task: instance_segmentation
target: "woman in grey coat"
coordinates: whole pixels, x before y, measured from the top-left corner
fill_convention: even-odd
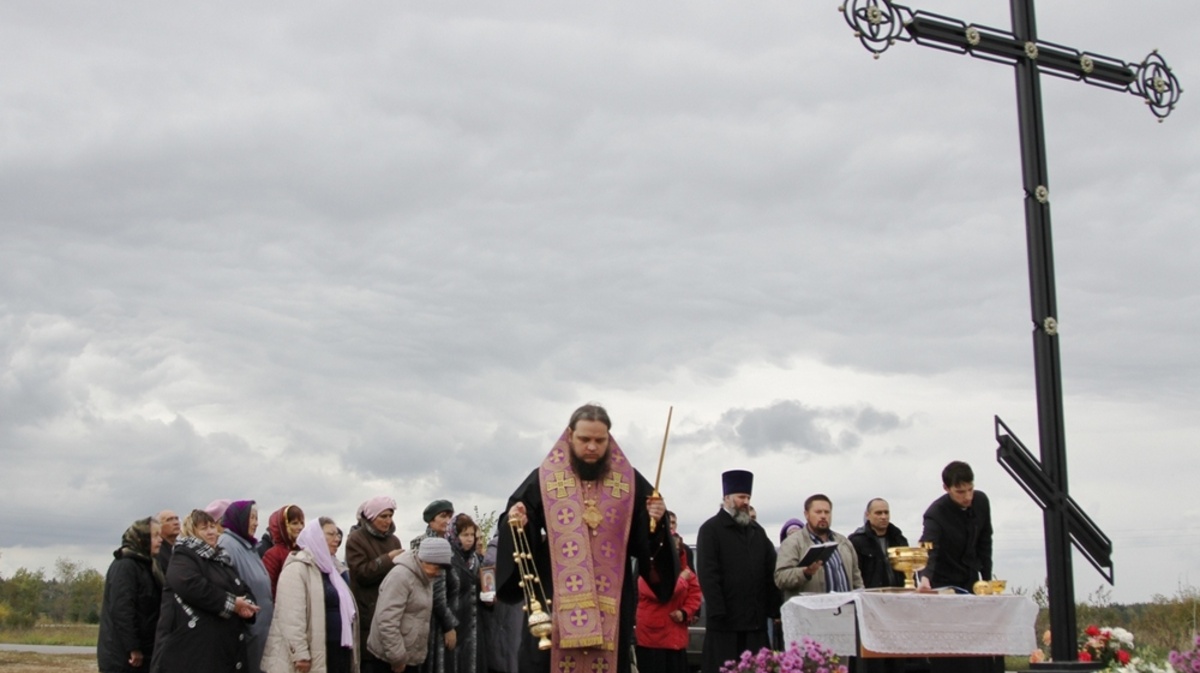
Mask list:
[[[433,580],[442,575],[452,560],[449,542],[442,538],[429,538],[424,540],[419,550],[406,552],[397,557],[393,567],[380,585],[376,607],[366,647],[375,656],[389,665],[394,672],[418,671],[427,658],[431,620],[433,612]]]
[[[249,673],[260,673],[262,658],[271,623],[274,608],[269,576],[261,558],[254,549],[258,541],[254,536],[258,523],[257,509],[254,500],[242,500],[231,503],[224,513],[221,521],[224,531],[220,537],[220,546],[226,550],[239,577],[251,590],[260,608],[256,618],[249,626],[247,650]]]

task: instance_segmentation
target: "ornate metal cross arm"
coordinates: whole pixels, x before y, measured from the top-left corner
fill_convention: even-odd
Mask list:
[[[847,0],[839,9],[865,48],[877,58],[896,41],[914,41],[922,45],[1002,63],[1015,64],[1025,58],[1033,61],[1040,72],[1107,88],[1125,91],[1143,99],[1160,121],[1171,113],[1182,92],[1179,82],[1163,58],[1155,50],[1137,65],[1110,57],[1078,50],[1042,40],[1021,41],[1011,32],[974,24],[893,3],[888,0]]]
[[[1111,585],[1115,579],[1112,558],[1112,542],[1078,504],[1047,475],[1044,467],[997,415],[995,419],[996,438],[998,443],[997,456],[1001,465],[1039,506],[1044,511],[1061,511],[1066,519],[1067,529],[1071,542]]]

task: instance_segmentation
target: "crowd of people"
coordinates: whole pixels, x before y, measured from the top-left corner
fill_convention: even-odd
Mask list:
[[[436,500],[425,509],[426,533],[405,550],[396,535],[394,499],[381,495],[362,503],[348,537],[328,516],[308,519],[300,505],[288,504],[270,514],[267,533],[258,539],[259,514],[255,500],[217,500],[182,517],[169,509],[134,522],[124,534],[106,578],[97,655],[100,672],[139,672],[358,673],[411,671],[450,673],[514,672],[521,619],[520,606],[497,606],[492,594],[481,591],[482,567],[494,563],[496,540],[489,548],[481,542],[478,523],[445,500]],[[345,540],[345,561],[337,556]]]
[[[630,672],[635,660],[645,673],[687,672],[688,629],[704,606],[707,621],[702,670],[713,673],[748,650],[783,646],[778,630],[780,606],[792,594],[902,585],[903,579],[887,562],[887,548],[909,544],[890,520],[889,504],[880,497],[867,502],[863,526],[847,537],[831,530],[832,501],[820,493],[806,499],[804,519],[785,522],[777,547],[755,519],[750,502],[754,475],[741,469],[722,473],[722,508],[700,527],[696,551],[684,544],[662,497],[628,461],[610,432],[608,412],[595,404],[576,409],[558,442],[509,499],[505,525],[486,542],[476,521],[444,499],[433,500],[422,512],[426,530],[405,548],[396,535],[396,500],[384,495],[363,501],[348,535],[329,517],[309,518],[298,504],[289,504],[271,512],[263,539],[256,538],[260,517],[255,500],[217,500],[182,517],[169,510],[136,521],[125,531],[106,578],[97,655],[100,673],[211,671],[262,673],[495,673],[582,671]],[[971,467],[956,460],[942,473],[946,493],[927,510],[922,540],[934,544],[920,590],[990,579],[992,530],[986,496],[974,491]],[[525,608],[537,594],[543,598],[550,628],[549,648],[527,629]],[[832,549],[822,560],[799,564],[815,545]],[[873,661],[870,670],[899,671],[897,662]]]

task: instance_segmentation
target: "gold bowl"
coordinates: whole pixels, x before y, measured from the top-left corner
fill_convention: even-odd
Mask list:
[[[1002,579],[993,579],[990,581],[991,587],[991,593],[995,595],[999,595],[1004,593],[1007,585],[1007,581]]]
[[[928,561],[928,549],[923,547],[891,547],[887,549],[890,563],[894,570],[905,573],[905,588],[915,589],[914,572],[924,569]]]
[[[993,591],[991,582],[986,580],[980,580],[973,583],[972,590],[975,595],[991,595]]]

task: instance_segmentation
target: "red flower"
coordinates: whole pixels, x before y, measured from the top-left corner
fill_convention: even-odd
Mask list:
[[[1089,625],[1085,630],[1085,632],[1088,636],[1095,637],[1100,635],[1100,630],[1097,626],[1093,625]]]
[[[1131,657],[1130,653],[1122,649],[1120,649],[1116,652],[1115,657],[1122,665],[1127,665],[1130,661]]]
[[[1085,650],[1081,650],[1078,654],[1078,660],[1082,662],[1088,662],[1092,661],[1092,656]]]

